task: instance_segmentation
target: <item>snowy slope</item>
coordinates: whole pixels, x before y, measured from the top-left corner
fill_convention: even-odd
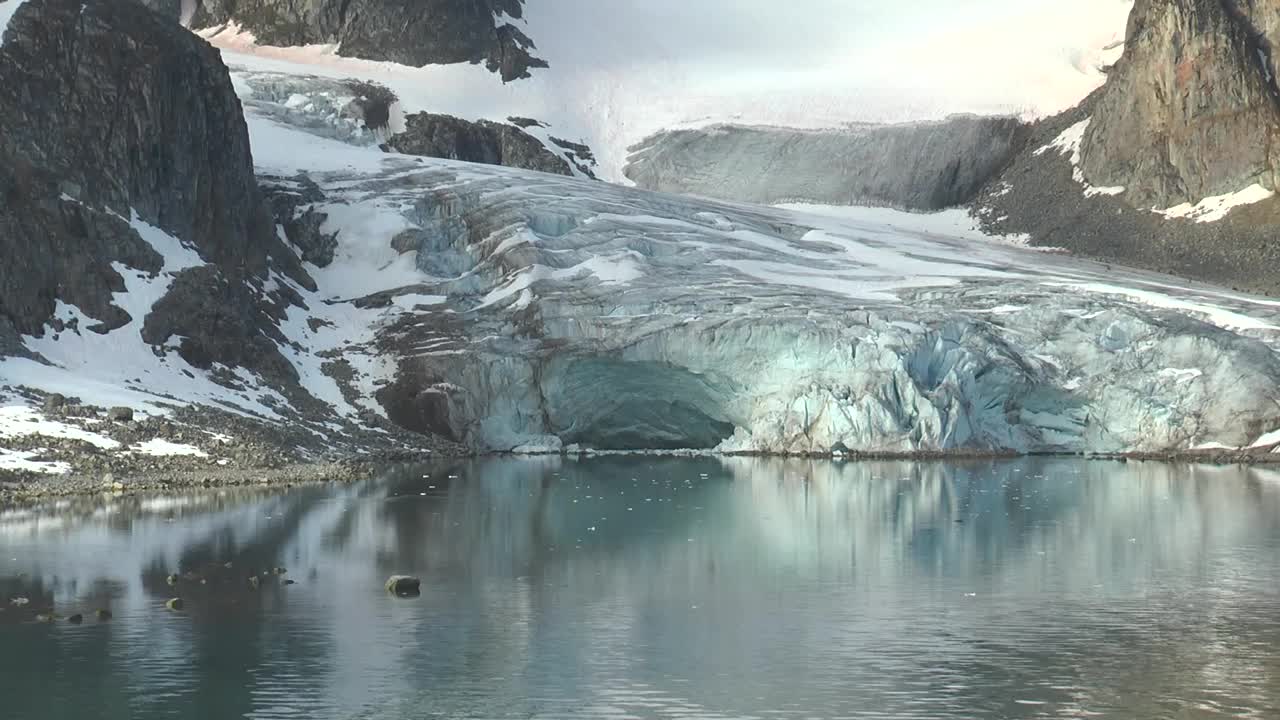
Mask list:
[[[940,118],[956,112],[1041,116],[1072,106],[1105,80],[1098,68],[1117,59],[1131,0],[984,0],[960,4],[938,0],[906,4],[813,0],[797,4],[755,0],[725,4],[658,0],[559,0],[529,6],[526,20],[514,21],[537,42],[539,54],[552,64],[529,79],[506,84],[480,66],[460,65],[415,68],[338,57],[335,47],[271,48],[254,46],[252,37],[234,27],[201,32],[222,51],[229,66],[378,81],[396,90],[407,112],[426,111],[501,121],[515,115],[547,121],[556,136],[585,143],[597,151],[603,179],[621,183],[627,148],[660,130],[729,122],[809,128],[835,127],[850,122],[891,122]]]

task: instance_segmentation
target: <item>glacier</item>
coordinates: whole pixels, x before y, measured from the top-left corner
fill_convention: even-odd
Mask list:
[[[378,412],[405,428],[442,435],[481,451],[551,452],[585,450],[692,449],[749,453],[1162,453],[1251,446],[1280,426],[1280,303],[1212,287],[1019,247],[1017,239],[982,236],[961,210],[921,216],[884,209],[753,206],[670,195],[526,171],[383,154],[288,127],[251,112],[250,130],[259,170],[278,178],[304,174],[325,196],[312,209],[327,216],[321,231],[338,236],[334,264],[314,271],[323,313],[314,324],[292,317],[282,330],[303,351],[342,357],[353,370],[326,397]],[[327,325],[323,348],[307,325]]]
[[[273,191],[296,189],[307,199],[295,209],[322,218],[318,232],[335,240],[331,263],[303,262],[315,286],[306,289],[278,270],[253,290],[276,307],[277,344],[309,398],[303,407],[245,368],[196,369],[178,360],[172,347],[148,346],[132,324],[93,338],[72,329],[24,339],[33,356],[0,360],[0,384],[74,395],[94,404],[127,404],[154,416],[181,404],[206,405],[336,442],[398,428],[447,438],[475,451],[537,453],[646,450],[794,454],[927,454],[1270,452],[1280,443],[1280,302],[1206,285],[1025,248],[1023,238],[985,236],[963,210],[915,214],[880,208],[749,205],[652,192],[577,178],[381,152],[350,114],[348,86],[326,75],[275,77],[273,67],[237,67],[233,73],[246,113],[257,173]],[[155,302],[154,287],[131,284],[118,298],[140,319]],[[85,362],[78,349],[94,345],[139,363]],[[149,242],[179,259],[177,241],[151,234]],[[29,402],[7,392],[4,405]]]

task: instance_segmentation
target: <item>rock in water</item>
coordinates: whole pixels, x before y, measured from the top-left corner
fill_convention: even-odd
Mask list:
[[[181,578],[176,574],[169,574],[166,579],[167,584],[171,586],[176,586]]]
[[[112,619],[113,615],[109,610],[103,609],[99,609],[95,611],[95,616],[97,620],[102,621],[106,621]]]
[[[81,624],[83,621],[83,614],[76,613],[68,617],[68,622],[72,624]]]
[[[183,598],[172,598],[165,603],[166,608],[172,611],[180,611],[184,609],[185,604]]]
[[[410,576],[396,575],[390,577],[386,582],[385,587],[388,592],[401,596],[411,596],[420,594],[420,579]]]

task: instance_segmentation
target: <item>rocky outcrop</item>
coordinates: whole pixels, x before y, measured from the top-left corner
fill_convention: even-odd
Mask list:
[[[1111,72],[1107,84],[1073,109],[1035,124],[1023,149],[977,198],[973,209],[987,231],[1026,235],[1034,245],[1063,248],[1080,254],[1266,293],[1280,293],[1280,247],[1273,241],[1280,228],[1280,199],[1239,206],[1213,222],[1168,218],[1153,211],[1237,192],[1255,184],[1275,189],[1276,132],[1280,122],[1273,43],[1280,40],[1280,3],[1273,0],[1138,0],[1131,15],[1124,55]]]
[[[572,175],[569,164],[561,157],[552,152],[537,139],[516,125],[483,120],[472,122],[446,115],[427,113],[420,113],[406,116],[406,131],[390,138],[387,144],[391,149],[407,154],[519,168],[564,175]]]
[[[1280,293],[1280,247],[1273,241],[1280,226],[1280,209],[1274,201],[1237,208],[1220,221],[1204,223],[1167,218],[1146,208],[1131,206],[1127,192],[1116,194],[1088,193],[1078,180],[1069,153],[1060,152],[1051,145],[1066,131],[1089,118],[1093,99],[1061,115],[1044,120],[1033,126],[1026,146],[974,201],[971,209],[985,230],[1000,235],[1025,235],[1033,246],[1065,249],[1081,255],[1218,283],[1242,290]]]
[[[266,260],[263,238],[271,235],[270,221],[256,189],[243,118],[218,53],[201,41],[168,25],[146,9],[122,0],[30,0],[19,8],[0,47],[0,144],[0,242],[6,261],[0,269],[0,309],[24,332],[38,331],[52,315],[55,298],[74,303],[111,328],[126,320],[109,307],[109,292],[124,289],[110,263],[117,260],[146,271],[158,271],[162,260],[127,225],[132,214],[197,245],[211,259],[260,271]]]
[[[419,66],[465,62],[483,63],[506,81],[529,77],[529,69],[548,66],[530,53],[535,44],[522,31],[499,17],[521,18],[523,0],[352,0],[200,0],[191,23],[194,28],[210,27],[234,21],[253,34],[259,43],[284,46],[338,42],[340,55]]]
[[[942,122],[898,125],[866,125],[840,130],[811,131],[766,127],[725,126],[661,133],[636,146],[624,174],[643,188],[739,201],[763,203],[798,202],[844,205],[871,204],[927,211],[966,203],[1022,145],[1025,127],[1014,118],[957,116]]]
[[[1164,208],[1238,191],[1258,182],[1268,189],[1277,188],[1277,161],[1280,157],[1280,95],[1277,91],[1275,58],[1271,55],[1272,41],[1280,38],[1280,3],[1273,0],[1138,0],[1130,17],[1125,52],[1092,107],[1090,124],[1082,139],[1080,161],[1084,178],[1093,185],[1125,187],[1124,200],[1138,208]]]
[[[256,182],[242,110],[218,52],[201,40],[131,0],[27,0],[12,19],[0,50],[0,233],[0,315],[22,334],[42,335],[47,325],[60,332],[64,321],[53,317],[60,301],[95,321],[72,330],[104,333],[145,318],[131,316],[112,296],[127,289],[123,272],[176,276],[165,296],[145,320],[145,340],[157,346],[182,337],[182,353],[197,365],[233,361],[264,369],[288,366],[265,335],[272,327],[246,282],[277,268],[304,286],[312,282],[276,238],[271,216]],[[139,232],[158,228],[198,255],[204,266],[168,269],[171,259]],[[207,313],[187,312],[194,307],[218,307],[238,318],[236,323],[205,323]]]

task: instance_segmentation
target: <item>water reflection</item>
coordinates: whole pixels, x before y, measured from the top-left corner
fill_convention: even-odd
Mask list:
[[[374,484],[289,491],[239,490],[158,498],[88,499],[0,512],[0,605],[19,595],[31,603],[0,610],[0,693],[6,718],[532,717],[1117,717],[1280,717],[1280,477],[1267,470],[1038,459],[992,463],[843,463],[791,460],[605,457],[589,460],[474,460],[403,470]],[[91,612],[110,607],[112,621],[45,625],[30,622],[37,611]],[[380,585],[393,572],[423,577],[421,598],[391,599]],[[295,586],[268,575],[253,589],[247,577],[281,565]],[[188,601],[185,613],[167,613],[162,603],[177,592]],[[165,579],[172,572],[191,574],[176,590]]]

